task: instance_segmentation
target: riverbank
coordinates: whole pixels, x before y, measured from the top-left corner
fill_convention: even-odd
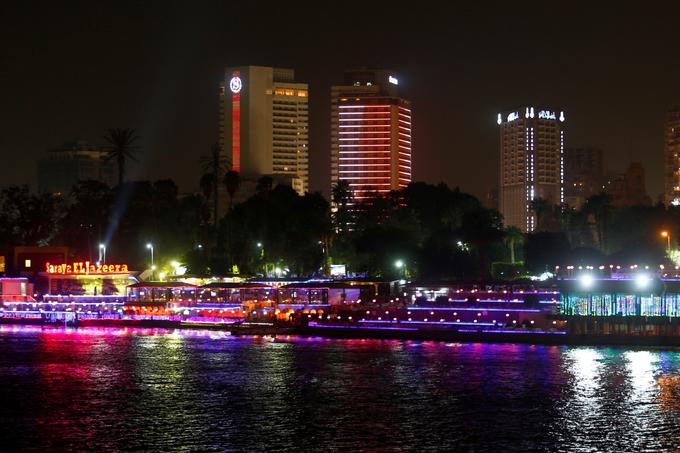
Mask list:
[[[228,323],[185,321],[118,319],[89,319],[68,327],[125,327],[179,329],[201,329],[223,331],[235,336],[259,335],[264,336],[296,335],[312,337],[359,339],[386,339],[428,341],[541,344],[546,345],[588,345],[680,347],[680,337],[656,336],[649,336],[574,334],[562,331],[551,331],[512,329],[461,330],[433,329],[425,329],[414,327],[377,327],[331,324],[311,324],[307,326],[285,326],[266,323]],[[0,319],[0,324],[11,324],[59,327],[65,324],[42,322],[30,319],[5,319]]]

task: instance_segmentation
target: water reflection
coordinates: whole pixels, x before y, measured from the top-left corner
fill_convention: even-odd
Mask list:
[[[680,443],[680,357],[677,351],[667,351],[498,344],[363,340],[336,340],[294,337],[233,337],[223,332],[152,329],[64,329],[0,326],[0,398],[4,402],[0,422],[1,450],[14,449],[170,451],[249,450],[347,450],[566,451],[613,451],[674,450]]]

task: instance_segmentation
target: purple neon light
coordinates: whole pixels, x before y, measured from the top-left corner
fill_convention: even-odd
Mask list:
[[[360,320],[359,323],[389,323],[410,324],[433,325],[467,325],[490,326],[494,326],[494,323],[457,322],[427,321],[401,321],[379,320]]]
[[[483,329],[479,330],[471,329],[460,329],[459,332],[472,333],[512,333],[519,334],[554,335],[564,335],[568,333],[564,331],[558,331],[554,332],[544,331],[518,330],[505,330],[497,329],[499,330],[489,329]]]
[[[98,306],[105,305],[124,305],[125,302],[109,301],[111,302],[99,301],[86,302],[64,301],[50,301],[46,302],[28,301],[5,301],[1,304],[12,305],[19,305],[23,304],[30,305],[45,305],[49,306],[54,305],[56,306],[61,305],[75,305],[90,306],[94,305]]]
[[[336,325],[318,324],[309,322],[309,326],[313,327],[324,328],[347,329],[372,330],[388,330],[411,331],[418,331],[418,328],[398,327],[393,327],[371,326],[354,326],[346,325],[348,326],[340,325]]]
[[[454,308],[434,307],[409,307],[408,310],[433,311],[474,311],[481,312],[486,311],[509,312],[519,312],[536,313],[540,313],[544,310],[536,309],[523,309],[509,308],[505,309],[499,308],[483,308],[485,307],[473,308],[463,307],[459,308],[453,307]]]

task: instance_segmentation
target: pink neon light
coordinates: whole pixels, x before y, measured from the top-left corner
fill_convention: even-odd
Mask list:
[[[339,164],[340,167],[386,167],[390,167],[390,163],[380,164],[371,164],[368,163],[364,164]]]
[[[375,137],[363,137],[360,136],[356,137],[349,137],[339,138],[339,141],[390,141],[391,139],[392,138],[383,136]]]
[[[388,104],[386,105],[340,105],[337,107],[341,109],[358,108],[381,108],[390,107],[392,106]]]
[[[383,147],[389,146],[389,144],[385,145],[386,144],[339,144],[340,147],[345,148],[363,148],[374,147],[378,147],[385,148]]]
[[[338,112],[339,115],[379,115],[388,116],[392,113],[388,110],[386,111],[377,111],[365,112],[361,111],[351,112]]]
[[[338,151],[343,154],[388,154],[392,151],[386,150],[368,150],[364,151],[352,150],[342,150],[342,149]]]
[[[377,125],[340,125],[337,127],[342,128],[369,128],[373,127],[378,128],[390,128],[390,125],[384,125],[381,124]]]
[[[355,161],[360,160],[358,161],[375,160],[379,160],[381,161],[390,160],[390,157],[342,157],[342,156],[338,159],[348,161]],[[348,153],[344,153],[342,154],[346,154]]]

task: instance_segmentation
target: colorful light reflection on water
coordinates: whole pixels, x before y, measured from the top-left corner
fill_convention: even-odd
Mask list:
[[[234,337],[222,331],[195,330],[87,328],[81,330],[0,325],[0,397],[3,403],[0,424],[1,450],[27,449],[80,450],[230,450],[428,449],[495,451],[557,450],[568,451],[615,451],[674,450],[680,443],[680,352],[673,350],[541,346],[510,344],[452,343],[426,341],[342,340],[295,337]]]

